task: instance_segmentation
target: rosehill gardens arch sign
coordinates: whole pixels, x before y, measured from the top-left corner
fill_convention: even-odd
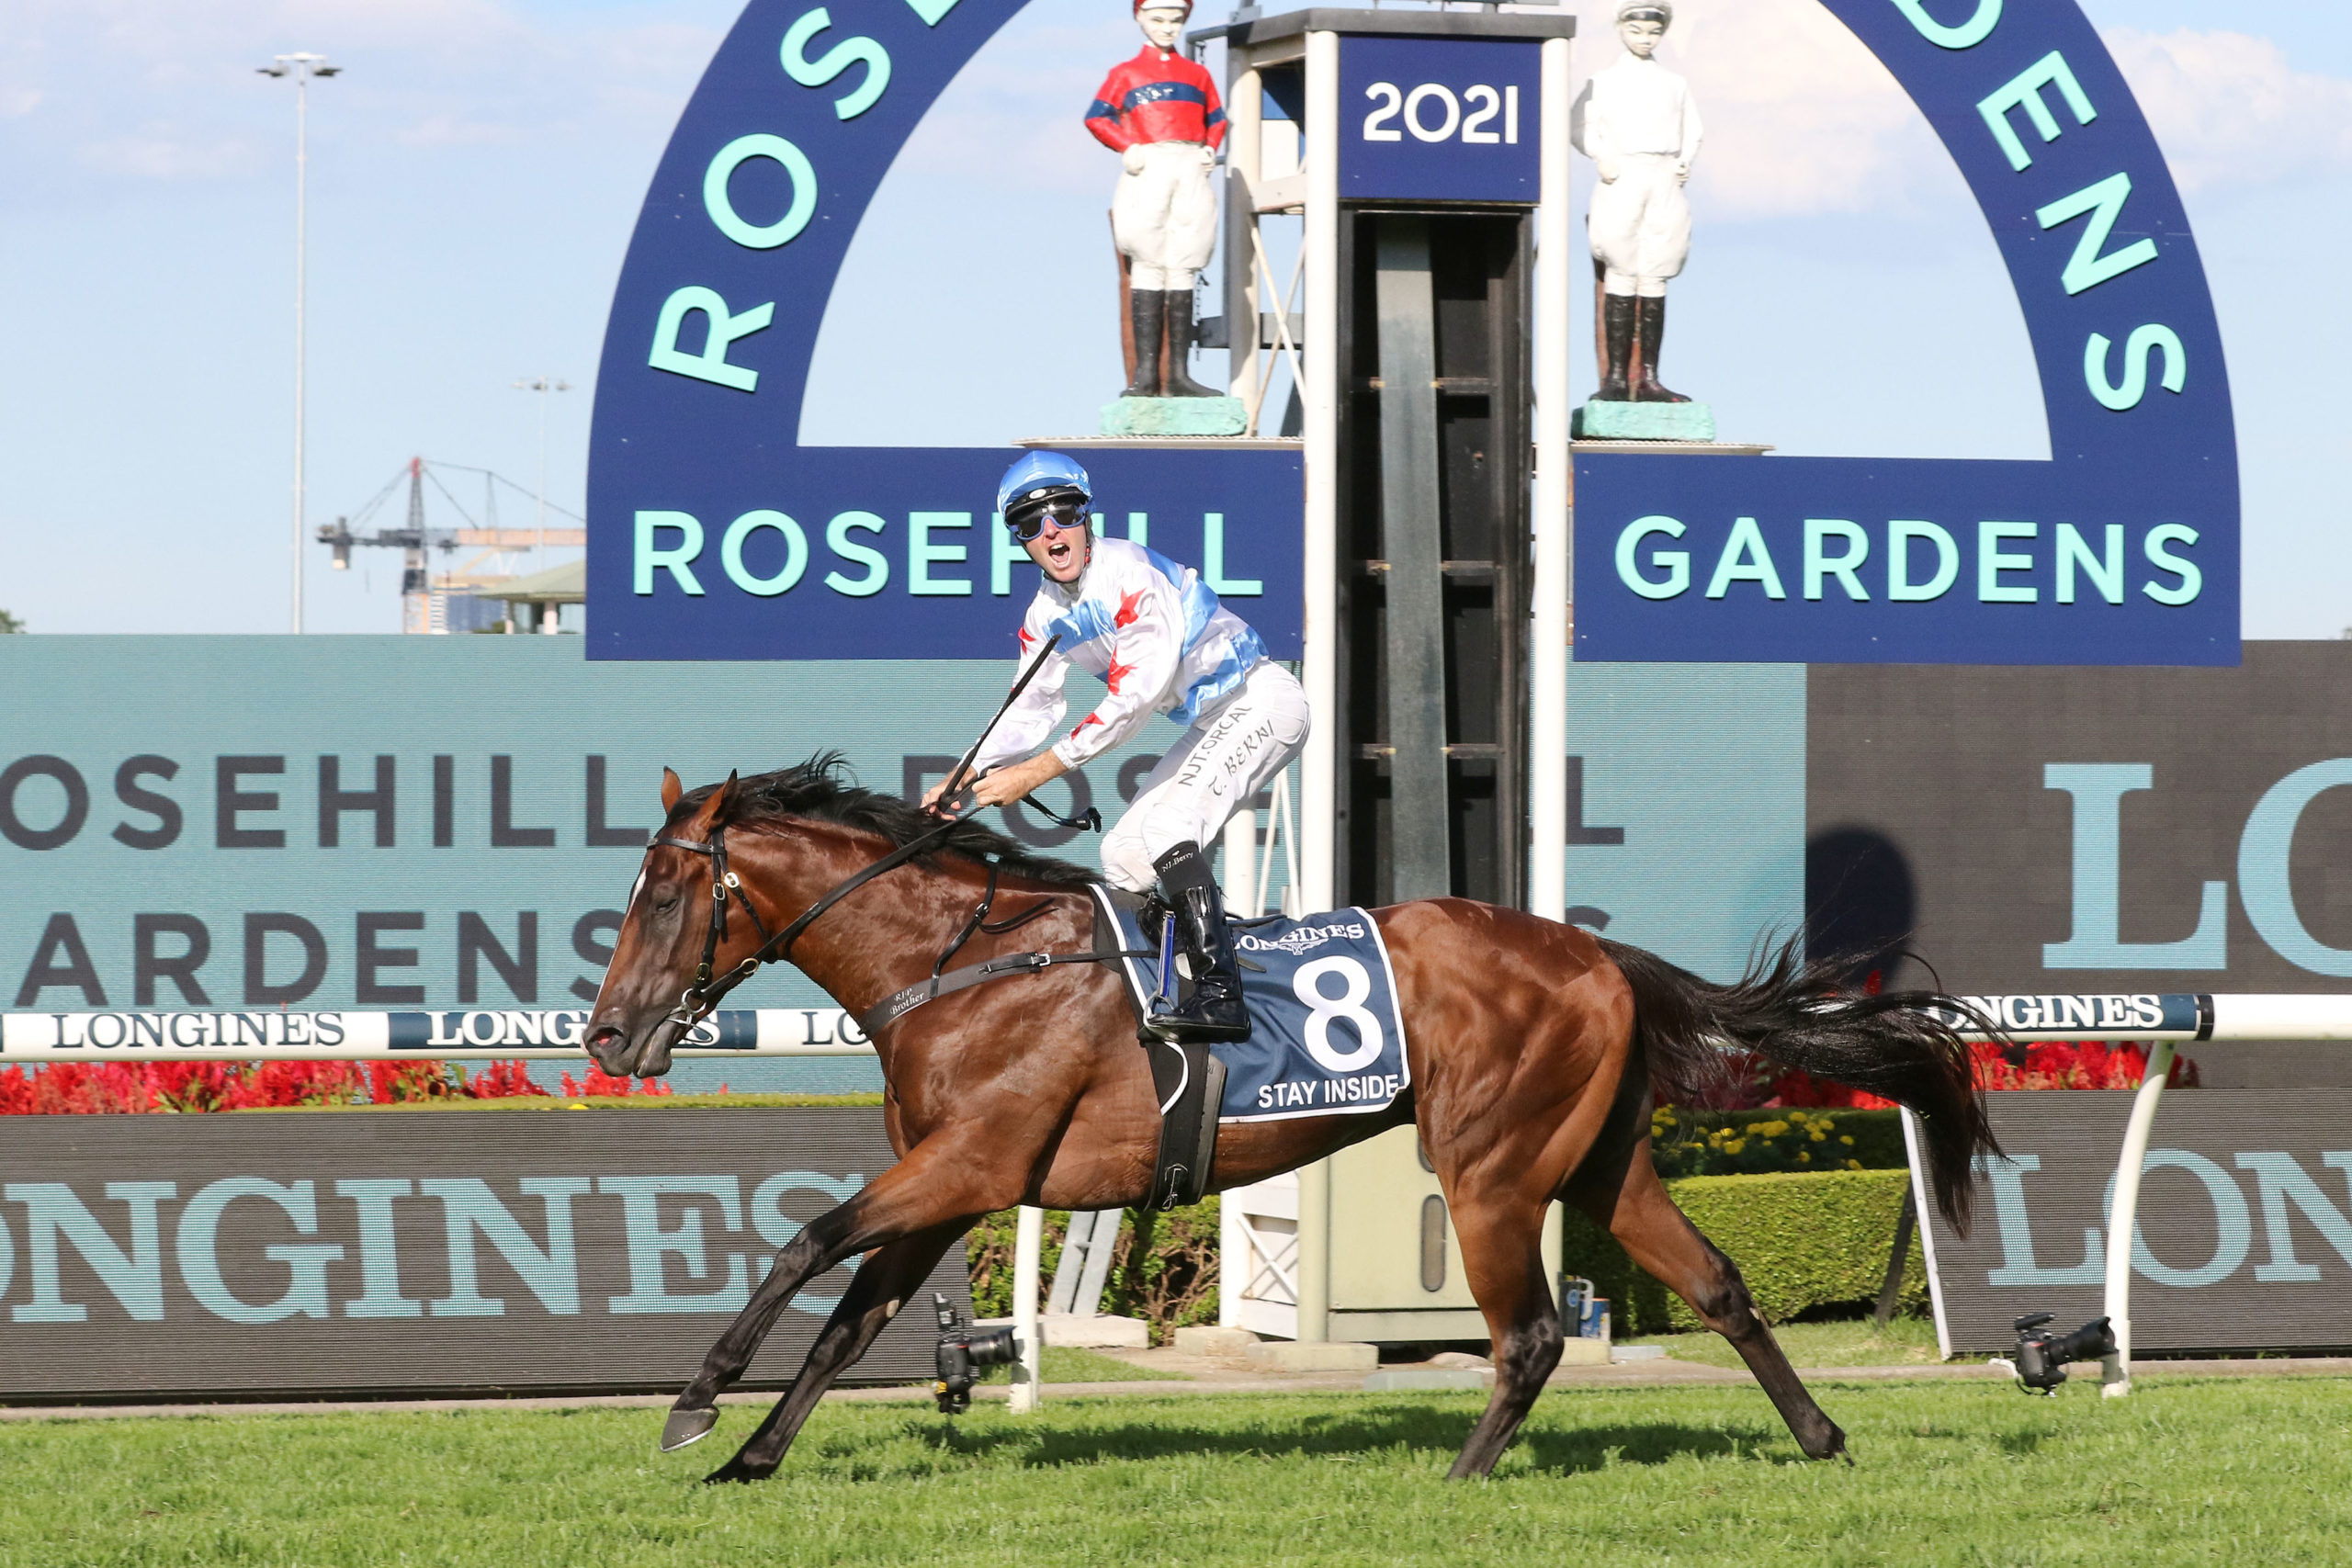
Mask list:
[[[2072,5],[1988,0],[1824,0],[1905,86],[1956,161],[1996,234],[2035,348],[2053,456],[2045,462],[1800,457],[1727,462],[1670,454],[1582,453],[1577,462],[1577,654],[1581,660],[2233,664],[2238,660],[2238,491],[2231,406],[2217,323],[2182,205],[2147,124],[2088,20]],[[983,509],[1007,454],[991,448],[820,448],[797,445],[808,366],[839,269],[873,195],[925,111],[1022,0],[883,0],[839,17],[805,0],[752,0],[681,116],[644,204],[614,299],[600,370],[591,452],[588,655],[598,659],[989,658],[1007,654],[1032,570]],[[1297,454],[1204,442],[1089,453],[1109,514],[1202,570],[1288,659],[1302,647],[1301,477]],[[1072,128],[1083,106],[1047,105]]]
[[[601,361],[591,450],[588,657],[601,659],[1006,659],[1037,573],[988,508],[1011,452],[1001,448],[804,448],[797,440],[810,360],[840,267],[874,194],[930,105],[1023,0],[886,0],[837,12],[808,0],[752,0],[729,34],[687,106],[657,169],[618,282]],[[1186,448],[1106,449],[1085,456],[1110,526],[1193,565],[1260,630],[1277,659],[1300,657],[1301,474],[1297,452],[1193,442]],[[1084,103],[1044,106],[1080,135]],[[941,234],[942,256],[956,253],[956,236]]]
[[[2239,661],[2239,502],[2233,418],[2221,343],[2201,265],[2177,192],[2145,119],[2089,22],[2072,4],[1973,0],[1824,0],[1890,69],[1929,119],[1982,207],[2013,281],[2037,358],[2052,457],[2047,462],[1787,458],[1736,463],[1596,453],[1577,462],[1577,654],[1584,660],[2233,665]]]

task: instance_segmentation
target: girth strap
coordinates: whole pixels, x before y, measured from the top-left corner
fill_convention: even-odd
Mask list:
[[[1146,953],[1120,951],[1109,953],[1057,953],[1029,952],[1008,954],[933,976],[895,992],[861,1016],[858,1022],[861,1032],[870,1039],[881,1029],[928,1002],[990,980],[1023,974],[1036,974],[1055,965],[1107,962],[1115,959],[1150,956]]]

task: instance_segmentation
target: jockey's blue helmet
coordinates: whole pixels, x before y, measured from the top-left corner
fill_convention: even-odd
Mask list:
[[[1091,483],[1084,468],[1071,457],[1057,452],[1039,450],[1026,453],[1012,464],[999,482],[997,512],[1007,525],[1017,527],[1033,514],[1059,502],[1082,515],[1091,498]]]

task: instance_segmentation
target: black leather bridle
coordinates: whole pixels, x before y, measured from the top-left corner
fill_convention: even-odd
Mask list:
[[[702,953],[692,982],[664,1021],[678,1023],[682,1036],[716,1009],[719,1000],[769,962],[788,960],[793,943],[810,924],[842,898],[868,882],[924,853],[959,824],[952,818],[901,845],[834,886],[786,927],[771,933],[728,861],[724,826],[712,826],[707,841],[696,842],[662,835],[654,836],[648,847],[667,846],[711,858],[714,894]],[[728,933],[729,893],[741,901],[762,941],[761,945],[722,977],[712,978],[716,956]]]
[[[788,925],[771,934],[737,875],[728,867],[724,827],[713,826],[708,841],[696,842],[658,834],[648,846],[668,846],[712,858],[713,900],[702,954],[693,981],[662,1022],[677,1024],[681,1039],[716,1009],[718,1001],[766,963],[788,960],[793,942],[817,919],[856,888],[925,852],[959,822],[953,818],[899,847],[831,887]],[[1156,951],[1116,948],[1080,953],[1013,953],[947,972],[945,965],[978,933],[1000,936],[1030,922],[1054,907],[1049,897],[999,921],[989,920],[1002,867],[990,858],[986,890],[957,934],[937,959],[928,978],[890,995],[859,1018],[861,1032],[870,1038],[885,1026],[926,1003],[989,980],[1038,973],[1056,966],[1159,956]],[[742,906],[763,941],[760,947],[723,976],[712,979],[717,952],[727,937],[729,892]]]

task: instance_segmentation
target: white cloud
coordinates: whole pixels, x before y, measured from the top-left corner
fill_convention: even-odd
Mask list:
[[[2222,184],[2267,183],[2352,164],[2352,80],[2294,69],[2276,41],[2238,32],[2180,29],[2161,35],[2118,28],[2102,35],[2156,135],[2182,188],[2194,192]]]
[[[1124,13],[1091,24],[1071,25],[1054,19],[1073,10],[1067,5],[1035,4],[980,51],[950,85],[908,142],[897,168],[929,175],[947,175],[1007,190],[1099,193],[1106,211],[1119,162],[1084,129],[1083,118],[1095,90],[1113,65],[1135,53],[1141,40]]]
[[[1693,202],[1706,217],[1739,220],[1795,217],[1906,207],[1939,179],[1957,179],[1928,124],[1889,72],[1818,0],[1682,0],[1660,59],[1687,76],[1707,129],[1702,153],[1693,179]],[[1585,5],[1580,18],[1576,76],[1611,64],[1621,52],[1611,22],[1614,6]]]

